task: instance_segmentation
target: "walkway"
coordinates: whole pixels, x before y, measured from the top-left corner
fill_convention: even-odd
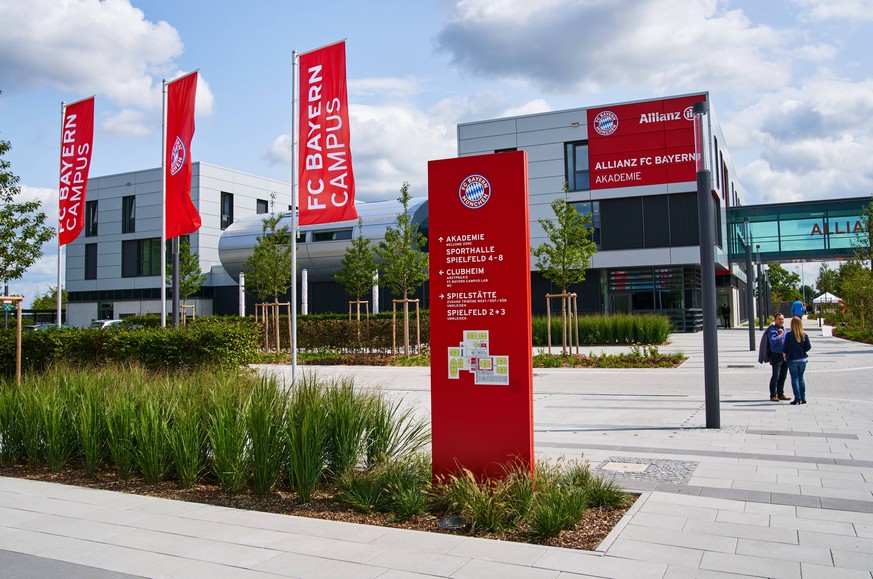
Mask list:
[[[540,456],[582,457],[641,495],[631,512],[595,553],[265,514],[0,477],[0,577],[211,577],[493,577],[510,578],[629,577],[873,577],[873,347],[824,336],[813,326],[811,359],[807,375],[809,404],[800,407],[768,401],[769,366],[758,366],[745,330],[719,330],[720,429],[705,429],[701,335],[673,335],[664,350],[682,350],[691,360],[673,370],[535,370],[535,445]],[[322,375],[353,375],[359,384],[378,386],[399,395],[426,415],[429,405],[429,370],[413,368],[330,368],[319,368]]]

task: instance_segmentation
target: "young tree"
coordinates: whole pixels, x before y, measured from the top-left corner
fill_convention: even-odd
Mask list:
[[[873,197],[862,211],[860,218],[861,226],[862,230],[858,232],[853,240],[853,244],[855,252],[855,259],[868,267],[868,269],[873,273]]]
[[[768,273],[774,301],[793,301],[801,297],[798,287],[800,283],[800,275],[795,272],[790,272],[777,263],[768,264]]]
[[[409,311],[408,304],[409,294],[415,292],[428,278],[428,256],[423,251],[428,240],[419,230],[418,225],[413,225],[407,209],[411,198],[408,182],[403,182],[398,200],[402,206],[402,210],[397,216],[397,227],[387,227],[384,240],[379,243],[375,253],[384,262],[380,267],[380,277],[395,295],[401,296],[404,301],[404,355],[409,356]]]
[[[819,293],[827,292],[835,295],[839,295],[839,271],[832,269],[826,263],[822,263],[820,267],[818,276],[815,283]]]
[[[187,304],[187,298],[197,293],[205,282],[208,276],[201,271],[199,260],[199,255],[191,252],[190,236],[185,235],[180,237],[179,246],[179,294],[183,306]],[[172,286],[173,268],[172,261],[169,261],[167,269],[167,284]]]
[[[52,285],[45,294],[41,294],[34,298],[31,303],[31,309],[44,310],[56,310],[57,306],[57,287]],[[62,307],[66,307],[68,300],[68,294],[67,290],[63,290],[61,295],[62,303]]]
[[[288,226],[277,227],[282,215],[273,213],[263,219],[262,235],[258,237],[252,254],[247,260],[244,266],[246,289],[263,302],[272,297],[274,302],[278,302],[278,296],[285,293],[293,280],[293,273],[291,269],[291,234]]]
[[[863,267],[859,267],[848,272],[841,288],[843,299],[849,312],[858,318],[862,329],[866,329],[867,322],[873,321],[873,272]]]
[[[581,215],[567,199],[568,185],[564,184],[564,197],[554,200],[551,204],[556,219],[539,219],[538,222],[543,229],[549,240],[532,249],[532,253],[536,260],[536,265],[544,277],[560,288],[562,294],[567,295],[569,286],[584,281],[586,272],[592,257],[597,251],[596,243],[591,239],[591,222],[592,218],[590,214]],[[568,317],[566,299],[562,297],[562,322],[563,348],[567,345]]]
[[[362,296],[371,291],[373,284],[373,274],[376,269],[375,254],[370,244],[370,240],[364,237],[362,231],[362,219],[358,218],[359,236],[353,239],[351,245],[346,251],[341,263],[341,267],[334,274],[335,280],[344,287],[349,294],[355,296],[355,300],[360,302]]]
[[[37,200],[29,201],[17,201],[16,197],[20,196],[19,178],[11,172],[11,163],[1,157],[11,148],[10,142],[0,140],[0,279],[5,287],[11,280],[20,279],[28,268],[34,264],[43,254],[42,245],[54,237],[55,232],[52,227],[45,225],[46,215],[40,211],[41,202]]]

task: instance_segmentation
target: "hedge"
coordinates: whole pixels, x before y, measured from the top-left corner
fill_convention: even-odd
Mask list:
[[[158,328],[126,329],[122,328],[90,329],[65,328],[22,332],[22,371],[43,371],[57,361],[80,367],[98,366],[109,364],[137,364],[153,370],[193,369],[207,366],[236,367],[256,361],[260,336],[257,326],[253,322],[235,318],[235,323],[221,318],[204,318],[181,328]],[[15,373],[15,331],[3,329],[0,333],[0,373],[7,376]]]

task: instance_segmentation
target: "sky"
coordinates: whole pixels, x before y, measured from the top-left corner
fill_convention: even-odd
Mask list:
[[[56,224],[61,104],[96,95],[92,177],[161,166],[162,80],[200,70],[192,159],[269,178],[290,181],[292,51],[303,52],[346,39],[351,144],[358,201],[397,199],[402,182],[409,181],[413,197],[426,196],[427,160],[456,157],[456,124],[462,122],[708,91],[744,192],[744,204],[865,196],[873,189],[873,0],[347,0],[298,1],[235,0],[0,0],[0,137],[13,145],[5,157],[20,180],[23,199],[40,199],[50,222]],[[10,282],[10,293],[25,295],[25,303],[56,284],[57,246],[54,240],[44,246],[44,257],[20,280]]]

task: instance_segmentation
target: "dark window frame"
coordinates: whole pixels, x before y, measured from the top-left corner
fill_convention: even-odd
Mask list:
[[[85,237],[93,237],[98,235],[98,200],[93,200],[91,201],[86,201],[85,206]]]
[[[97,280],[97,261],[98,253],[97,249],[98,245],[97,243],[90,243],[85,244],[84,267],[84,280]]]
[[[234,197],[232,193],[222,191],[220,199],[220,229],[224,230],[232,224],[234,220],[234,209],[233,205]]]
[[[590,189],[589,142],[586,140],[569,142],[565,143],[564,154],[565,152],[565,180],[570,191],[586,191]],[[584,168],[579,169],[580,151],[584,147]]]
[[[122,196],[122,234],[133,233],[136,231],[135,223],[136,205],[136,195]]]

